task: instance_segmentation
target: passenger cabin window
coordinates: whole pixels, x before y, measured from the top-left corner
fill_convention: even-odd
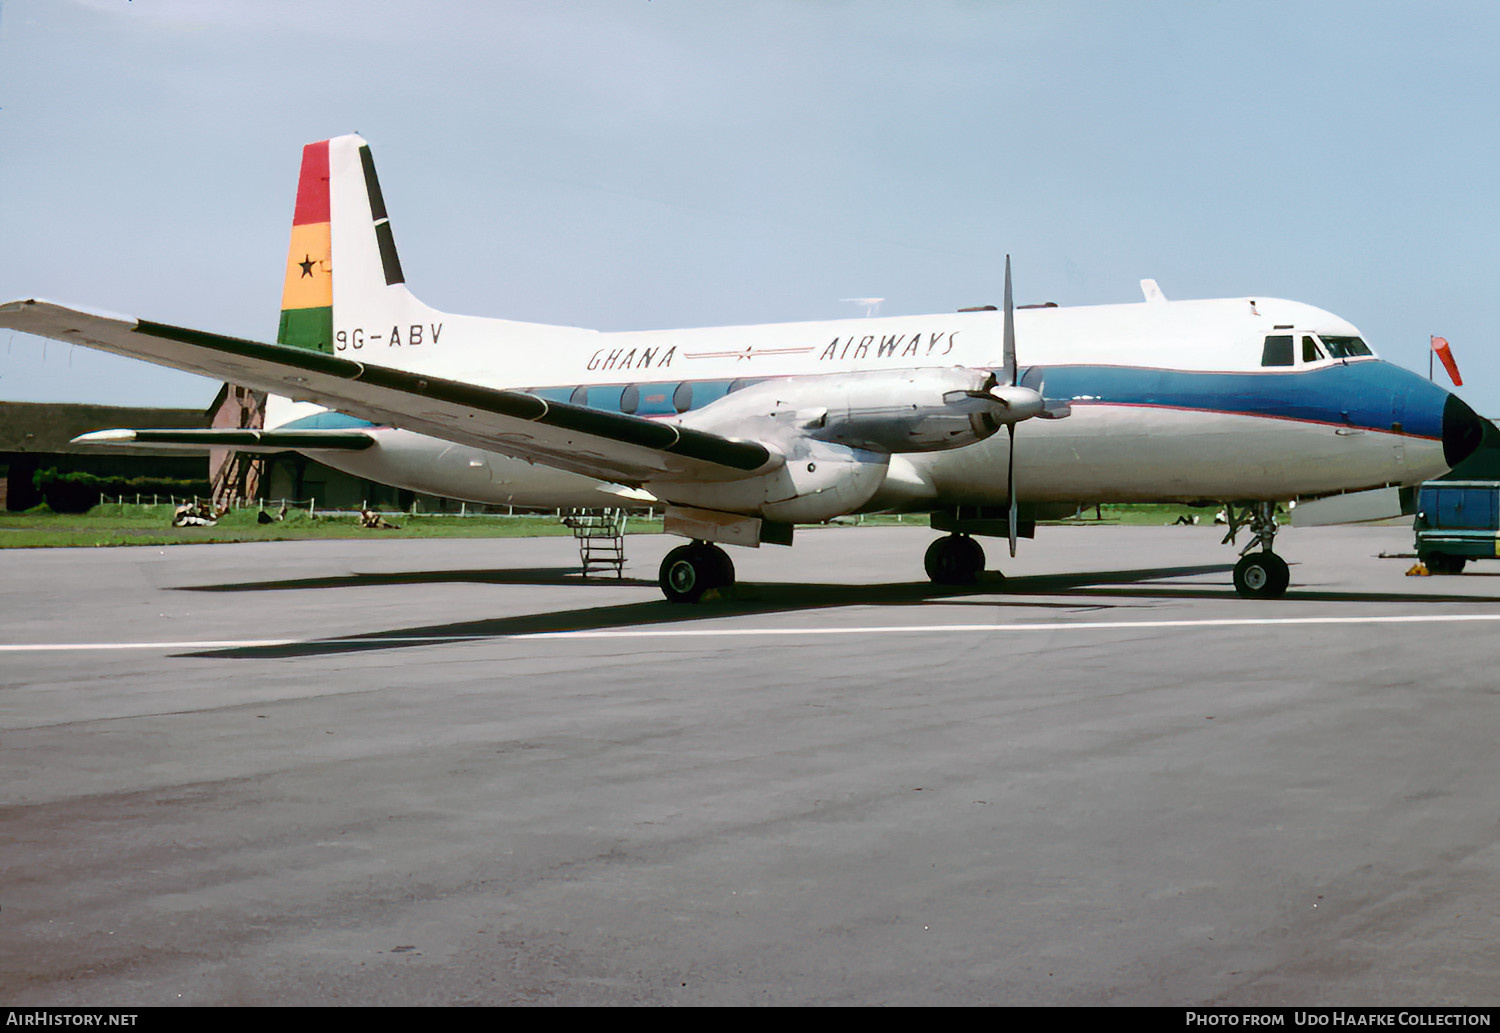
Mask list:
[[[1309,335],[1302,336],[1302,361],[1305,363],[1312,363],[1322,360],[1324,356],[1315,339]]]
[[[1264,347],[1261,366],[1265,367],[1288,366],[1294,365],[1293,335],[1275,335],[1266,337]]]

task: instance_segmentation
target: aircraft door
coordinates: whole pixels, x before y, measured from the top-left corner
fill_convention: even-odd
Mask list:
[[[1404,463],[1404,445],[1405,439],[1402,434],[1406,420],[1406,398],[1403,392],[1398,391],[1392,393],[1391,412],[1391,425],[1394,455],[1396,463]]]

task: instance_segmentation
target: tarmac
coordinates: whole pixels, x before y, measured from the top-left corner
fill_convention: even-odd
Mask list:
[[[800,530],[794,549],[733,550],[741,583],[729,598],[685,608],[661,600],[655,569],[675,538],[631,536],[624,578],[581,579],[572,539],[341,541],[0,552],[0,1005],[1059,1005],[1477,1007],[1500,1000],[1500,749],[1500,562],[1453,577],[1408,577],[1411,530],[1397,527],[1284,529],[1277,548],[1292,564],[1292,590],[1280,601],[1240,600],[1229,583],[1235,552],[1212,527],[1043,527],[1012,561],[1003,542],[985,541],[994,575],[970,590],[937,590],[920,573],[927,528]]]

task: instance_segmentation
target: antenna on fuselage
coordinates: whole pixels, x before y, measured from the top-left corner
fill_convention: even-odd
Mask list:
[[[879,314],[880,304],[886,299],[882,298],[845,298],[840,300],[843,302],[855,304],[863,306],[865,310],[865,317],[870,318]]]

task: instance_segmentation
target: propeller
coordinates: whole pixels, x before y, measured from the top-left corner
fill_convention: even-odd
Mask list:
[[[1008,523],[1010,554],[1014,559],[1017,549],[1018,500],[1015,484],[1015,426],[1019,421],[1033,417],[1056,419],[1068,416],[1072,409],[1064,403],[1050,403],[1044,398],[1042,390],[1022,386],[1019,381],[1014,322],[1014,310],[1010,256],[1006,255],[1005,269],[1002,367],[997,373],[996,384],[989,389],[989,394],[1001,403],[1007,411],[1003,418],[1008,435],[1007,495],[1009,502],[1009,516]]]
[[[943,397],[949,405],[971,405],[977,402],[985,406],[994,422],[1005,424],[1008,439],[1007,494],[1009,505],[1008,524],[1010,552],[1014,558],[1017,549],[1018,501],[1015,483],[1015,428],[1017,423],[1030,418],[1059,419],[1071,415],[1071,406],[1065,402],[1049,401],[1043,395],[1044,383],[1038,382],[1037,388],[1021,385],[1016,352],[1011,262],[1007,254],[1005,267],[1002,353],[1000,365],[989,374],[982,389],[950,392]]]
[[[1003,356],[1003,370],[1007,385],[1013,390],[1019,386],[1015,344],[1014,313],[1010,256],[1006,255],[1004,291]],[[1018,500],[1015,488],[1015,421],[1006,423],[1008,439],[1007,482],[1007,496],[1009,505],[1008,528],[1010,555],[1014,559],[1017,549]],[[1043,402],[1040,392],[1036,392],[1038,402]]]

